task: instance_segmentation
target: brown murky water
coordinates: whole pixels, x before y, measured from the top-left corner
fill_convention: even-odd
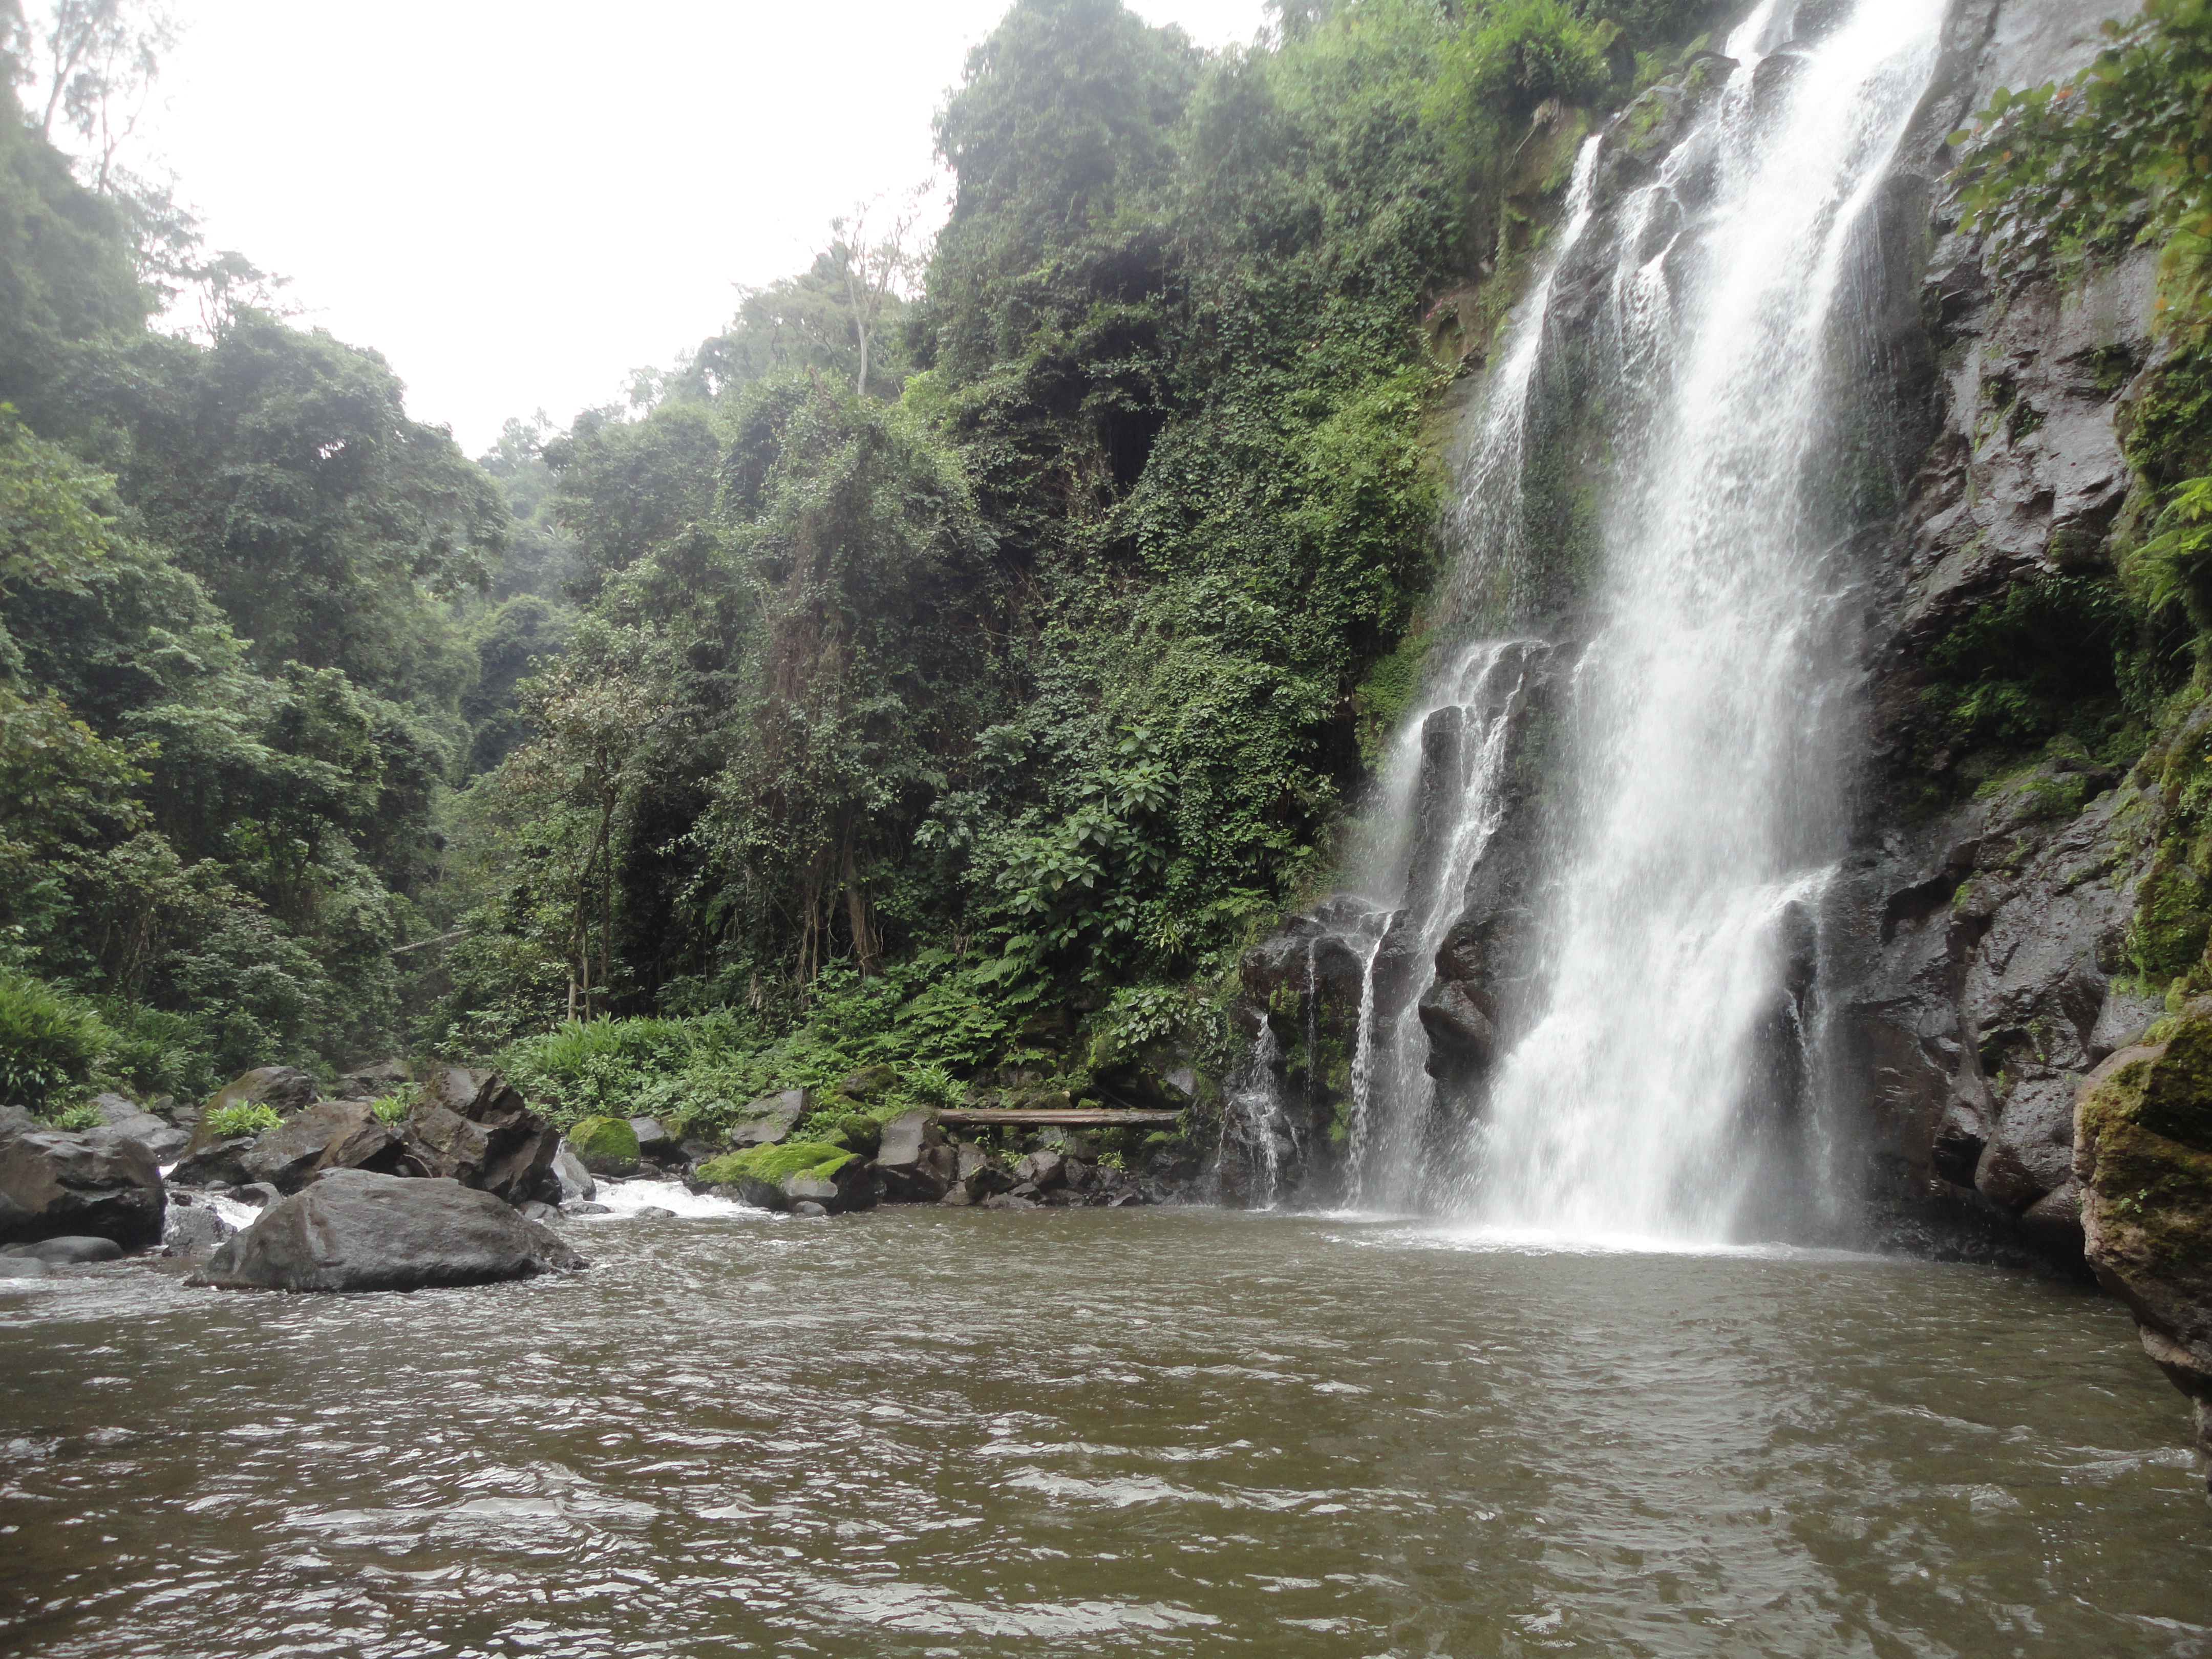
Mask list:
[[[831,1655],[2057,1656],[2212,1655],[2212,1517],[2183,1451],[2184,1405],[2141,1357],[2124,1313],[2094,1297],[1994,1272],[1832,1256],[1539,1253],[1396,1223],[1197,1212],[886,1212],[825,1224],[726,1216],[578,1224],[592,1273],[506,1287],[343,1299],[196,1292],[133,1263],[0,1295],[0,1651],[52,1656]]]

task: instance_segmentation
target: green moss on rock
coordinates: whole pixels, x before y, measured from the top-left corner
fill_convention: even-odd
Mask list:
[[[846,1148],[819,1142],[788,1142],[730,1153],[700,1164],[696,1172],[698,1179],[712,1184],[730,1184],[751,1180],[778,1186],[793,1176],[805,1175],[826,1181],[857,1155]]]
[[[585,1167],[593,1174],[619,1176],[635,1173],[640,1164],[640,1146],[635,1133],[627,1121],[617,1117],[596,1116],[581,1120],[567,1132],[569,1142]]]

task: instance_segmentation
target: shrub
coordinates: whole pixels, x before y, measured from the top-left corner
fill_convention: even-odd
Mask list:
[[[276,1128],[283,1121],[275,1108],[264,1103],[242,1103],[216,1108],[206,1115],[205,1126],[213,1137],[222,1139],[258,1134]]]
[[[93,1069],[115,1043],[114,1035],[92,1010],[36,979],[13,970],[0,969],[0,1101],[45,1114],[87,1086]]]
[[[387,1124],[397,1124],[408,1115],[411,1103],[408,1096],[402,1092],[379,1097],[371,1103],[371,1110],[377,1121]]]

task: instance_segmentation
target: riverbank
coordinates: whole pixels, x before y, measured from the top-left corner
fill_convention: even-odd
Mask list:
[[[21,1654],[232,1656],[291,1651],[304,1628],[350,1652],[975,1654],[1732,1654],[2198,1655],[2212,1650],[2212,1544],[2166,1385],[2142,1362],[2125,1310],[2087,1292],[2003,1271],[1826,1254],[1540,1250],[1398,1221],[1166,1208],[991,1213],[915,1206],[809,1223],[694,1197],[691,1215],[622,1213],[568,1224],[592,1271],[476,1289],[328,1299],[191,1291],[152,1261],[112,1263],[1,1294],[0,1628]]]

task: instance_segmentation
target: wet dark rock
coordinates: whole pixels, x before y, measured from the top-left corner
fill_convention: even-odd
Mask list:
[[[952,1185],[942,1202],[978,1204],[990,1197],[1007,1191],[1015,1185],[1015,1177],[982,1148],[973,1143],[962,1143],[956,1148]]]
[[[975,1206],[988,1209],[1012,1211],[1029,1210],[1039,1207],[1031,1197],[1019,1193],[998,1193],[981,1200]]]
[[[265,1104],[284,1116],[314,1102],[319,1091],[313,1075],[287,1066],[256,1067],[241,1074],[189,1114],[179,1111],[180,1121],[188,1115],[193,1126],[193,1137],[188,1151],[198,1152],[211,1137],[204,1127],[207,1115],[220,1109],[242,1105]]]
[[[101,1236],[131,1249],[154,1245],[161,1236],[167,1189],[153,1156],[143,1144],[104,1127],[76,1133],[46,1127],[16,1108],[0,1109],[0,1240],[32,1242],[74,1235]]]
[[[884,1182],[885,1200],[894,1202],[937,1202],[951,1189],[956,1160],[927,1112],[915,1109],[883,1125],[874,1162]]]
[[[333,1087],[334,1097],[374,1099],[398,1093],[408,1088],[412,1078],[406,1062],[394,1058],[356,1068],[338,1079]]]
[[[106,1127],[118,1134],[144,1145],[158,1164],[176,1158],[191,1141],[189,1133],[124,1097],[113,1094],[96,1095],[92,1103],[100,1113]]]
[[[640,1157],[656,1163],[672,1162],[678,1155],[677,1143],[658,1120],[648,1116],[629,1118],[627,1122],[636,1138]]]
[[[0,1279],[44,1279],[51,1274],[51,1267],[45,1261],[32,1258],[20,1258],[0,1256]]]
[[[256,1137],[248,1135],[207,1142],[179,1160],[172,1169],[169,1178],[177,1185],[194,1188],[236,1187],[253,1180],[243,1163],[244,1155],[252,1148]]]
[[[262,1133],[236,1156],[236,1164],[248,1182],[266,1182],[282,1194],[298,1192],[325,1169],[359,1168],[398,1174],[404,1149],[398,1136],[374,1116],[367,1101],[322,1101],[302,1109],[277,1127]]]
[[[591,1200],[572,1200],[563,1204],[561,1207],[563,1213],[572,1217],[605,1215],[615,1213],[611,1206]]]
[[[808,1103],[805,1091],[793,1089],[753,1102],[730,1133],[728,1139],[732,1150],[743,1150],[753,1146],[780,1144],[787,1139],[800,1119],[805,1115]]]
[[[848,1075],[837,1085],[837,1093],[849,1099],[865,1103],[881,1097],[896,1085],[898,1080],[896,1070],[885,1063],[862,1067]]]
[[[825,1174],[821,1164],[773,1178],[746,1173],[715,1185],[693,1182],[693,1190],[704,1190],[756,1207],[786,1212],[798,1202],[814,1201],[833,1214],[872,1208],[885,1198],[885,1180],[870,1160],[849,1153]],[[824,1158],[836,1156],[834,1148],[823,1147]]]
[[[565,1243],[494,1195],[444,1178],[404,1178],[356,1170],[333,1170],[271,1208],[252,1226],[225,1243],[191,1282],[222,1288],[336,1291],[400,1290],[498,1282],[584,1265]]]
[[[1065,1177],[1065,1160],[1055,1152],[1045,1150],[1026,1154],[1015,1164],[1013,1173],[1017,1184],[1012,1190],[1019,1194],[1026,1188],[1042,1191],[1061,1184]]]
[[[536,1200],[530,1200],[517,1206],[519,1213],[527,1219],[542,1223],[549,1223],[559,1220],[564,1212],[556,1206]]]
[[[568,1143],[564,1139],[558,1144],[551,1170],[559,1188],[562,1201],[591,1200],[597,1196],[596,1182]]]
[[[626,1120],[598,1115],[571,1124],[565,1142],[583,1168],[592,1176],[619,1179],[635,1175],[641,1161],[635,1135]]]
[[[451,1178],[515,1204],[532,1199],[557,1200],[562,1189],[551,1170],[562,1142],[558,1130],[529,1107],[522,1094],[495,1073],[448,1067],[436,1073],[398,1130],[405,1155],[425,1175]]]
[[[811,1200],[803,1200],[793,1205],[790,1212],[795,1219],[826,1219],[830,1212],[822,1205]]]
[[[2183,1011],[2163,1043],[2125,1048],[2106,1058],[2084,1081],[2078,1098],[2075,1168],[2086,1258],[2100,1282],[2129,1305],[2145,1352],[2194,1406],[2200,1474],[2212,1488],[2212,999],[2198,999]]]
[[[173,1194],[167,1213],[161,1243],[171,1255],[196,1255],[210,1251],[231,1237],[236,1230],[228,1221],[208,1207],[183,1201],[186,1195]]]
[[[0,1255],[18,1259],[33,1259],[55,1265],[77,1265],[118,1260],[125,1253],[116,1242],[105,1237],[64,1236],[29,1243],[18,1243],[0,1248]]]

